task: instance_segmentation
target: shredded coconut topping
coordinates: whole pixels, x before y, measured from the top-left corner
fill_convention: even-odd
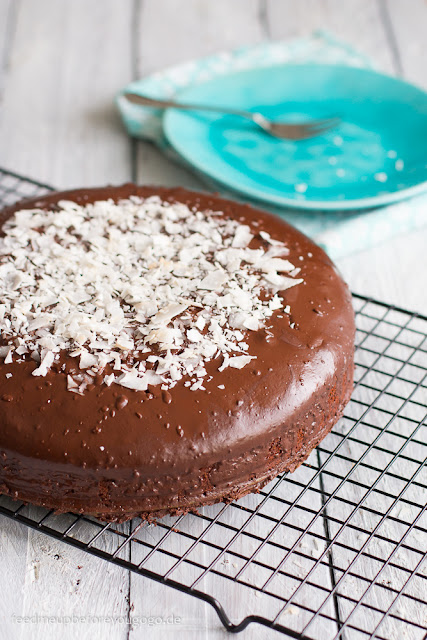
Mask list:
[[[255,248],[250,247],[255,233],[249,227],[220,213],[192,210],[183,204],[162,202],[157,196],[146,199],[131,197],[118,203],[108,200],[82,206],[70,201],[60,201],[56,211],[37,209],[19,211],[3,225],[4,237],[0,239],[0,328],[5,346],[0,347],[0,355],[8,362],[29,354],[38,364],[32,375],[45,376],[62,352],[79,359],[80,374],[67,376],[69,390],[80,394],[96,374],[102,374],[107,366],[114,372],[103,377],[108,386],[114,382],[130,389],[146,390],[149,385],[161,384],[163,389],[172,388],[183,376],[190,376],[190,389],[203,389],[207,361],[222,356],[219,371],[229,367],[242,368],[252,360],[245,338],[248,331],[257,331],[276,310],[291,311],[278,293],[303,281],[295,277],[299,270],[284,257],[290,252],[284,244],[261,231]]]

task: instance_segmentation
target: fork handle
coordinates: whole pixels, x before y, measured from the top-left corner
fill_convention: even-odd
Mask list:
[[[175,108],[185,110],[192,110],[207,111],[235,115],[249,119],[252,121],[257,122],[261,115],[247,111],[230,108],[183,103],[170,100],[166,100],[156,99],[133,93],[127,92],[123,95],[132,103],[140,105],[162,108]]]

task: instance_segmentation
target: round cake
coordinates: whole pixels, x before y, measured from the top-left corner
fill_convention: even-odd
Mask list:
[[[309,239],[277,217],[239,203],[181,189],[126,186],[61,192],[18,204],[3,211],[0,218],[0,412],[0,492],[21,500],[57,510],[90,514],[104,521],[122,521],[137,516],[148,519],[181,513],[257,491],[279,473],[296,470],[341,416],[353,388],[355,318],[348,288],[325,253]]]

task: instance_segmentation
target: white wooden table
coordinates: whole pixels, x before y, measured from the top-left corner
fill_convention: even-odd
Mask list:
[[[398,74],[427,88],[426,50],[427,4],[422,0],[181,0],[23,0],[0,0],[0,165],[62,188],[130,181],[201,188],[198,178],[169,161],[148,144],[131,142],[125,134],[111,100],[115,92],[128,81],[170,64],[245,44],[306,34],[320,28],[330,31],[373,58],[386,71]],[[0,640],[20,638],[118,640],[142,638],[223,638],[227,637],[213,611],[198,601],[134,575],[1,518],[0,523]],[[395,239],[374,249],[339,260],[339,265],[352,290],[427,314],[427,229]],[[11,615],[87,615],[127,617],[130,605],[133,616],[179,615],[180,625],[131,628],[124,623],[103,621],[84,624],[18,624]],[[281,636],[252,625],[240,636],[245,639]]]

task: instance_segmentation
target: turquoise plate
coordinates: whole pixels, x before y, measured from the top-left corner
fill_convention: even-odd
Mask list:
[[[338,115],[343,119],[341,125],[325,135],[301,142],[282,141],[271,137],[249,122],[237,117],[199,112],[186,112],[173,109],[166,110],[164,124],[166,136],[178,153],[196,168],[223,185],[247,196],[271,203],[305,209],[358,209],[377,206],[403,199],[427,189],[427,93],[400,80],[366,69],[331,65],[289,64],[225,75],[179,93],[179,100],[203,104],[223,105],[257,111],[277,120],[295,122]]]

